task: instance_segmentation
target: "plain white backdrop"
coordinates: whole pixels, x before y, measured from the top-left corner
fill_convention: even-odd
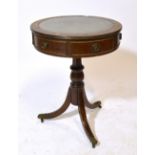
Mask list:
[[[61,0],[54,1],[49,0],[45,1],[29,0],[19,0],[19,22],[19,80],[19,155],[31,155],[35,154],[40,155],[53,155],[57,154],[64,155],[76,154],[85,155],[89,154],[96,155],[104,154],[109,155],[135,155],[136,153],[136,50],[136,0],[130,0],[126,1],[120,0],[116,1],[112,0],[107,1],[101,0],[87,0],[83,1],[81,0],[69,1]],[[46,121],[42,125],[37,118],[37,113],[53,111],[58,108],[62,103],[65,96],[70,81],[69,76],[70,72],[69,67],[71,64],[71,59],[48,56],[37,52],[32,45],[31,37],[30,24],[38,19],[57,15],[94,15],[112,18],[122,23],[123,27],[122,33],[123,37],[119,50],[111,54],[94,58],[84,59],[83,62],[85,66],[85,79],[88,96],[91,101],[98,99],[102,101],[103,107],[100,111],[97,109],[93,111],[88,110],[88,119],[93,131],[99,140],[100,144],[93,151],[84,132],[75,107],[71,107],[68,111],[68,113],[61,118],[53,121]],[[101,71],[97,70],[101,67]]]

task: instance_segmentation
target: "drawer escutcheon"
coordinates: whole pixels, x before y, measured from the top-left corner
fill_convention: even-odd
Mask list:
[[[43,42],[41,46],[42,49],[46,49],[47,48],[49,44],[47,42]]]
[[[91,46],[91,51],[94,52],[100,52],[101,50],[101,45],[98,43],[93,43]]]

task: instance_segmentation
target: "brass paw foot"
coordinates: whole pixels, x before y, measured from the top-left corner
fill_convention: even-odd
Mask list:
[[[89,103],[86,99],[85,104],[88,108],[93,109],[99,107],[97,108],[102,108],[101,103],[101,101],[97,101],[92,104],[90,103]]]
[[[97,144],[98,143],[96,139],[92,140],[92,146],[94,149]]]
[[[85,132],[87,135],[89,139],[92,144],[92,146],[94,149],[97,143],[97,141],[91,130],[91,129],[88,123],[86,114],[84,102],[83,103],[82,97],[79,103],[78,108],[79,112],[83,127],[85,131]]]
[[[51,119],[56,117],[60,115],[66,111],[70,104],[70,89],[69,89],[66,99],[64,103],[59,109],[55,111],[50,113],[40,114],[38,116],[39,120],[40,118],[42,123],[43,122],[45,118],[46,119]]]

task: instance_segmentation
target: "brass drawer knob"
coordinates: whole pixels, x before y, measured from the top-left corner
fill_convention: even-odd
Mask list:
[[[47,42],[43,42],[41,46],[42,49],[46,49],[47,48],[49,44]]]
[[[122,40],[122,33],[119,34],[119,39]]]
[[[101,50],[101,45],[98,43],[93,43],[91,46],[91,51],[94,52],[100,52]]]

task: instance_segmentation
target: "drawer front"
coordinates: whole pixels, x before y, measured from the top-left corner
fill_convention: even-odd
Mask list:
[[[76,41],[78,42],[71,42],[69,46],[69,51],[68,53],[74,56],[89,56],[98,55],[110,52],[112,50],[115,48],[115,44],[116,44],[114,39],[112,38],[109,38],[105,39],[93,41],[81,42]]]
[[[33,43],[37,50],[41,51],[41,52],[51,55],[62,56],[66,56],[66,41],[48,40],[50,39],[43,38],[33,35]]]
[[[112,52],[113,51],[119,46],[119,35],[113,35],[111,38],[110,36],[103,39],[98,40],[86,41],[72,41],[58,40],[49,38],[45,38],[34,34],[32,34],[33,41],[33,45],[35,46],[37,50],[50,55],[53,55],[65,57],[87,57],[100,55]]]

